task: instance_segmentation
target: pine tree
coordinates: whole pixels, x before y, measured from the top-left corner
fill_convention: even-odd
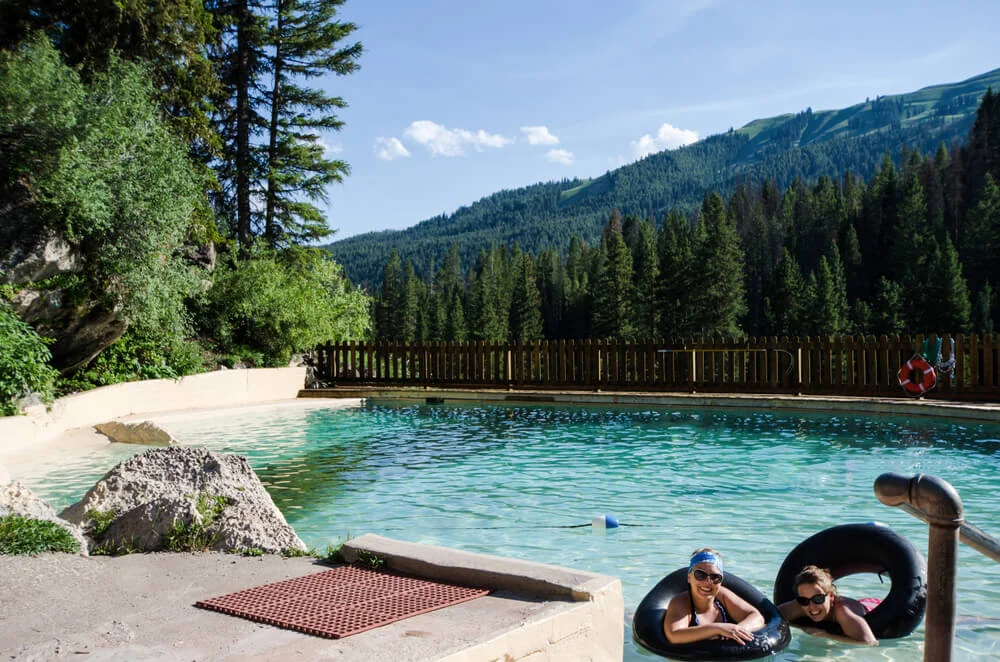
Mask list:
[[[968,213],[963,227],[962,260],[970,286],[978,291],[986,281],[1000,282],[1000,189],[991,175],[987,174],[976,204]]]
[[[993,310],[994,310],[992,289],[988,281],[977,294],[975,300],[971,313],[972,332],[977,333],[985,333],[990,334],[994,332],[995,327]]]
[[[349,165],[341,160],[327,158],[319,131],[338,131],[343,125],[334,112],[348,105],[341,97],[329,96],[321,90],[307,87],[299,83],[332,73],[341,77],[357,70],[362,47],[359,42],[343,47],[337,46],[355,31],[355,24],[337,21],[337,10],[346,0],[278,0],[270,40],[270,60],[271,90],[266,100],[271,110],[268,126],[267,169],[264,235],[271,246],[306,243],[331,235],[324,214],[312,203],[327,200],[327,187],[349,173]]]
[[[657,301],[660,312],[660,326],[658,330],[662,337],[673,338],[694,333],[694,283],[692,279],[693,269],[693,239],[687,221],[681,213],[675,210],[666,217],[660,232],[657,246],[660,270],[657,286]]]
[[[206,4],[222,27],[221,47],[213,54],[224,88],[215,101],[217,111],[216,126],[224,148],[216,168],[222,186],[216,197],[217,211],[230,222],[243,253],[249,252],[256,238],[262,236],[273,246],[303,243],[329,234],[325,217],[312,203],[325,199],[327,186],[349,172],[345,162],[326,159],[319,135],[319,130],[337,130],[342,126],[334,112],[346,105],[342,99],[299,85],[304,81],[329,73],[345,75],[355,70],[362,49],[360,43],[338,49],[336,44],[353,33],[354,24],[337,22],[335,14],[342,1],[282,0],[264,6],[253,0],[214,0]]]
[[[603,264],[594,281],[595,286],[592,294],[594,302],[593,317],[593,329],[596,336],[602,338],[626,339],[634,337],[635,329],[633,325],[632,257],[623,238],[620,214],[615,209],[605,229],[600,248],[603,258]]]
[[[698,284],[694,296],[694,311],[696,327],[700,333],[709,336],[736,336],[741,334],[740,322],[747,309],[745,298],[744,279],[744,257],[734,225],[729,221],[721,196],[714,192],[705,196],[700,223],[704,235],[695,247],[694,274],[693,282]]]
[[[542,296],[539,290],[535,272],[535,264],[533,258],[528,254],[522,254],[517,272],[517,278],[513,292],[510,316],[510,328],[509,339],[518,342],[528,342],[543,338],[543,329],[541,311]]]
[[[919,329],[926,332],[949,333],[965,333],[970,329],[971,307],[969,293],[965,280],[962,275],[958,255],[948,237],[935,249],[930,270],[931,277],[927,289],[928,298],[927,309],[929,313],[927,325]]]
[[[656,243],[656,233],[653,221],[651,219],[646,221],[638,221],[636,225],[636,237],[630,249],[633,259],[633,286],[634,300],[632,306],[635,317],[635,333],[640,338],[653,338],[659,328],[658,315],[659,311],[656,294],[659,271]]]
[[[901,286],[892,280],[882,277],[878,283],[872,309],[872,325],[874,333],[891,335],[902,333],[907,326],[901,312],[903,294]]]
[[[796,336],[802,330],[800,325],[803,318],[803,297],[806,285],[797,262],[789,250],[785,248],[777,269],[766,308],[766,315],[771,333],[780,336]]]
[[[375,321],[376,337],[385,340],[401,340],[401,330],[396,325],[395,308],[403,287],[403,278],[402,263],[398,252],[394,249],[383,269],[381,294],[376,298],[375,311]]]

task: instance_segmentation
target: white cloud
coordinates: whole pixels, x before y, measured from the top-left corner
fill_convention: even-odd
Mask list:
[[[570,165],[575,161],[575,156],[573,153],[563,149],[553,149],[546,153],[546,158],[550,161],[566,165]]]
[[[520,129],[527,137],[529,144],[534,145],[550,145],[559,144],[559,138],[551,134],[546,126],[525,126]]]
[[[325,142],[322,138],[318,138],[315,143],[324,149],[324,157],[328,158],[332,155],[342,153],[343,149],[342,145],[338,144],[331,145]]]
[[[511,143],[513,141],[498,134],[490,134],[481,129],[475,132],[462,129],[450,129],[427,120],[420,120],[412,123],[404,132],[404,136],[427,147],[434,154],[440,154],[444,156],[460,156],[464,154],[466,147],[471,147],[480,152],[485,148],[499,148]]]
[[[696,142],[698,138],[697,131],[680,129],[664,122],[660,127],[655,138],[647,133],[637,140],[630,143],[633,158],[639,159],[649,154],[668,149],[672,149]]]
[[[392,137],[393,138],[376,137],[375,153],[376,157],[380,159],[390,161],[399,158],[405,158],[410,156],[410,153],[398,138]]]

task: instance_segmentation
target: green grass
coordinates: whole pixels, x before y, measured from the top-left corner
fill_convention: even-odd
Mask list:
[[[47,552],[79,553],[81,547],[75,538],[65,529],[50,521],[31,519],[16,515],[0,516],[0,554],[15,555],[35,555]]]

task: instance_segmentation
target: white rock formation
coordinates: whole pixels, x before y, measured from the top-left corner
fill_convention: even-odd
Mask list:
[[[180,444],[171,433],[152,421],[147,420],[133,423],[114,421],[98,424],[94,426],[98,432],[108,437],[112,442],[140,444],[154,446],[171,446]]]
[[[150,551],[163,549],[165,537],[180,528],[202,530],[208,548],[219,551],[240,551],[257,548],[267,553],[279,553],[286,550],[306,551],[306,547],[287,523],[245,458],[241,456],[215,453],[203,448],[173,446],[148,450],[123,462],[109,472],[77,503],[64,510],[59,516],[82,527],[98,544],[127,549]],[[110,525],[101,533],[95,533],[92,511],[102,514],[116,513]]]

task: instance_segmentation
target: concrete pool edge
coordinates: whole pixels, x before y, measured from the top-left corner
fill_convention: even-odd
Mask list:
[[[388,569],[419,577],[464,585],[483,587],[537,599],[567,602],[565,607],[538,619],[530,619],[506,632],[499,632],[485,641],[473,643],[463,650],[439,659],[448,662],[472,662],[478,660],[509,660],[534,659],[539,655],[552,660],[621,660],[624,643],[624,600],[620,579],[585,571],[503,557],[396,540],[372,534],[366,534],[344,543],[341,551],[346,561],[355,562],[366,553],[382,560]]]
[[[472,402],[543,404],[658,406],[753,409],[773,409],[777,410],[925,416],[1000,423],[1000,403],[916,399],[912,400],[855,396],[679,393],[668,394],[649,392],[498,389],[449,389],[429,387],[360,387],[303,389],[298,392],[298,399],[379,398],[405,400]]]
[[[364,549],[390,557],[393,564],[433,566],[437,581],[455,581],[469,569],[488,569],[493,594],[410,617],[341,639],[326,639],[194,607],[196,601],[330,569],[312,558],[248,557],[217,553],[168,553],[86,557],[64,554],[46,554],[34,557],[0,556],[0,621],[5,625],[0,654],[15,659],[49,659],[93,654],[102,659],[237,660],[338,659],[347,662],[458,662],[560,660],[622,661],[624,646],[624,604],[619,579],[540,564],[365,535],[350,542],[353,550]],[[561,600],[523,584],[519,590],[497,588],[492,580],[510,586],[522,572],[575,595]]]

